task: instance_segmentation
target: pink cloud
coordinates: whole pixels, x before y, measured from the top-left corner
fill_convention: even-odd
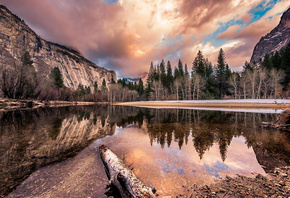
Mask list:
[[[241,0],[223,0],[219,1],[209,0],[171,0],[149,1],[121,0],[116,3],[109,4],[102,0],[88,0],[84,1],[74,0],[25,0],[19,4],[19,0],[2,0],[2,4],[6,5],[9,9],[27,22],[35,32],[47,40],[72,47],[77,49],[86,57],[103,67],[116,70],[120,76],[130,76],[135,77],[147,72],[151,61],[169,59],[174,67],[180,57],[190,68],[198,50],[203,50],[205,55],[215,64],[217,57],[218,49],[211,44],[201,44],[204,36],[213,33],[219,27],[219,23],[225,23],[234,18],[246,22],[250,20],[248,12],[251,8],[257,5],[262,0],[250,0],[246,2]],[[238,67],[250,56],[254,45],[263,34],[272,29],[277,21],[275,17],[268,23],[259,22],[250,25],[238,32],[239,26],[233,26],[218,36],[219,39],[238,40],[242,41],[232,46],[225,46],[225,50],[229,64]],[[182,41],[178,41],[171,45],[165,45],[160,49],[162,38],[175,38],[182,35]],[[276,7],[274,14],[280,10]]]

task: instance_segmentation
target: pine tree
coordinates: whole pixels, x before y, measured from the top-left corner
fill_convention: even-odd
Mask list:
[[[225,56],[224,52],[221,47],[219,52],[218,59],[216,75],[219,94],[219,97],[222,98],[228,92],[227,87],[228,89],[227,74],[227,70],[225,60]]]
[[[32,62],[31,57],[28,51],[25,51],[21,59],[22,64],[25,65],[32,65],[33,64],[33,60]]]
[[[94,83],[94,93],[97,93],[98,91],[98,85],[96,81]]]
[[[106,88],[106,83],[105,79],[103,79],[102,84],[102,88],[104,91],[107,87]]]
[[[174,73],[174,80],[180,78],[181,76],[179,69],[176,67],[175,66]]]
[[[184,72],[186,72],[183,74],[188,75],[189,74],[187,64],[185,62],[185,68],[184,66],[185,70]]]
[[[282,54],[282,58],[281,69],[284,71],[285,75],[285,76],[281,84],[283,85],[283,89],[285,90],[289,90],[290,78],[290,42],[283,50],[281,54]]]
[[[279,69],[277,70],[281,69],[282,59],[282,58],[279,52],[277,50],[274,55],[271,57],[271,61],[274,68]]]
[[[54,67],[51,72],[51,77],[56,88],[58,89],[64,87],[62,74],[61,73],[58,67]]]
[[[264,57],[263,62],[262,60],[261,66],[269,71],[273,68],[273,65],[270,57],[269,54],[266,54]]]
[[[211,62],[209,62],[206,58],[205,65],[205,76],[206,86],[206,90],[209,92],[208,95],[210,94],[214,94],[213,86],[214,84],[214,77],[213,73],[214,73],[213,67]]]
[[[160,64],[160,74],[161,82],[163,86],[166,86],[166,76],[165,67],[165,63],[163,59],[162,60]]]
[[[183,65],[181,60],[179,58],[178,64],[178,68],[180,76],[183,76],[184,74]]]
[[[166,70],[167,69],[166,83],[165,87],[166,86],[169,92],[170,93],[171,93],[174,79],[172,71],[172,69],[170,61],[167,62],[167,66]]]
[[[147,86],[153,85],[152,84],[154,77],[154,69],[153,62],[151,62],[149,71],[147,79]]]
[[[144,87],[142,79],[140,77],[138,84],[137,93],[138,91],[139,96],[142,96],[144,92]]]
[[[205,76],[205,65],[206,65],[204,56],[203,56],[201,51],[199,50],[197,54],[197,55],[194,60],[192,69],[194,73],[196,73],[203,77]]]

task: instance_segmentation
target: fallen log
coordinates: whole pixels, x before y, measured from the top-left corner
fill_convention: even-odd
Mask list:
[[[107,176],[109,180],[109,185],[106,187],[110,189],[106,193],[107,196],[127,198],[153,198],[155,197],[154,193],[156,192],[155,188],[151,189],[151,188],[145,186],[135,175],[131,169],[127,168],[117,156],[105,145],[101,145],[99,148],[100,156],[104,165]]]

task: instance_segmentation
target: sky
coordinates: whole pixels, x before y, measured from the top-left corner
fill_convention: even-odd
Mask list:
[[[215,65],[216,63],[219,49],[223,47],[226,57],[226,61],[233,71],[240,70],[245,62],[250,60],[254,47],[261,37],[265,35],[278,25],[281,15],[290,5],[289,0],[156,0],[40,0],[0,0],[0,2],[21,18],[38,34],[44,39],[77,49],[87,58],[98,65],[107,69],[116,71],[118,78],[125,77],[142,77],[149,69],[151,61],[157,65],[162,59],[166,61],[170,60],[172,67],[176,66],[179,59],[190,68],[198,50]]]

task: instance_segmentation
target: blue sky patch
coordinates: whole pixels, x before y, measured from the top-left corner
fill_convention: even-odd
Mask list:
[[[104,0],[105,2],[110,4],[115,3],[119,2],[117,1],[119,0]]]
[[[178,36],[174,38],[168,38],[165,36],[162,38],[161,45],[157,47],[161,49],[167,46],[175,46],[173,45],[177,42],[181,42],[182,43],[183,36],[181,35]]]
[[[262,2],[255,7],[251,9],[248,13],[249,13],[252,19],[251,20],[249,23],[245,23],[241,20],[237,20],[233,19],[225,23],[219,23],[220,27],[212,34],[208,35],[205,37],[204,36],[203,44],[205,44],[208,42],[212,43],[215,47],[219,47],[226,43],[229,40],[227,39],[217,39],[217,35],[223,32],[224,32],[230,27],[234,25],[240,25],[241,27],[241,29],[249,25],[250,24],[255,22],[259,20],[270,10],[274,7],[276,3],[282,1],[280,0],[272,0],[268,2],[266,1],[264,1]],[[267,18],[271,20],[271,16]]]
[[[280,0],[271,0],[273,1],[269,1],[268,3],[265,1],[262,2],[255,7],[251,9],[248,13],[250,14],[252,19],[250,23],[248,24],[250,24],[257,21],[263,17],[266,13],[274,7],[276,3],[282,1]]]
[[[227,39],[217,39],[217,35],[223,32],[224,32],[230,27],[234,25],[240,25],[241,27],[245,26],[245,25],[242,20],[237,20],[233,19],[225,23],[219,23],[220,27],[212,34],[208,35],[205,37],[204,36],[203,44],[206,44],[208,42],[212,43],[215,47],[218,47],[222,45],[228,41]]]

